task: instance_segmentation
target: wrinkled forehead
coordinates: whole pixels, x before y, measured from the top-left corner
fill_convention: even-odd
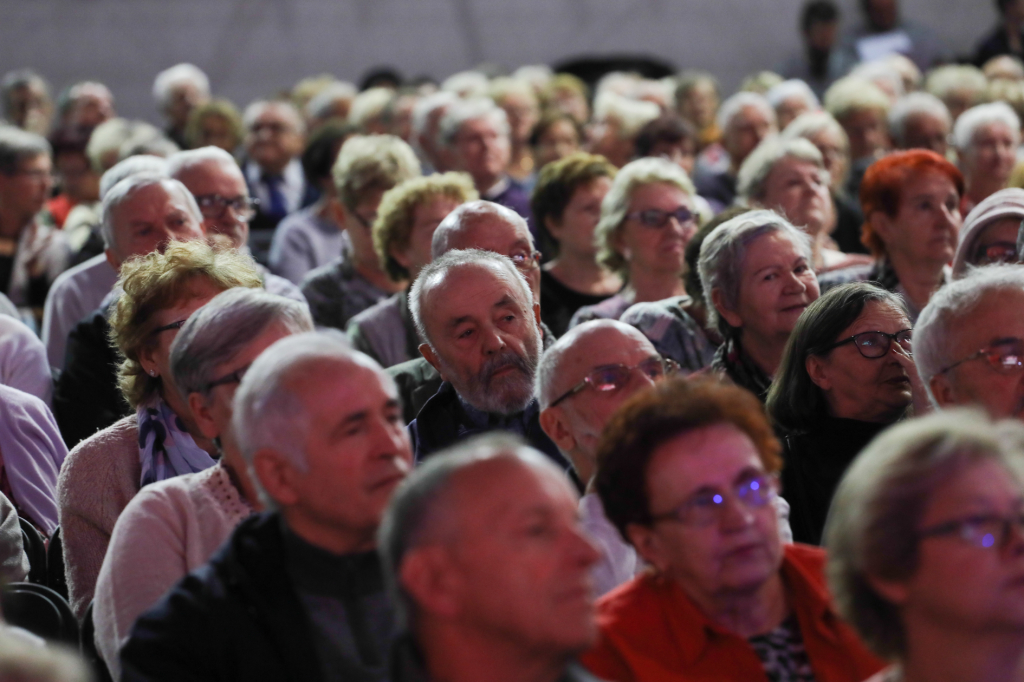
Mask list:
[[[529,246],[532,242],[527,225],[515,223],[497,213],[486,212],[466,215],[459,230],[450,235],[448,243],[449,249],[480,249],[510,256],[513,250],[524,243]]]
[[[442,317],[461,317],[483,310],[488,310],[507,298],[525,307],[520,288],[513,282],[513,274],[496,263],[483,261],[473,263],[461,264],[433,277],[426,285],[421,296],[425,319],[430,320]]]
[[[115,207],[114,211],[115,226],[143,218],[164,217],[176,211],[184,211],[192,215],[188,200],[184,193],[182,187],[164,182],[160,182],[136,189],[131,195]]]
[[[248,192],[244,177],[236,163],[210,159],[190,166],[179,171],[175,177],[185,185],[193,195],[200,196],[210,194],[219,194],[230,197],[241,195],[247,196]]]

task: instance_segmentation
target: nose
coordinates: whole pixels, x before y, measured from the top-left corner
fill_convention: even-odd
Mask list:
[[[504,338],[500,331],[493,326],[481,329],[481,335],[482,349],[486,354],[491,355],[501,351],[506,345]]]
[[[725,496],[720,523],[722,530],[741,530],[748,527],[754,523],[754,512],[744,503],[733,494],[729,494]]]
[[[601,554],[585,531],[578,527],[574,527],[570,532],[569,543],[569,552],[576,564],[584,568],[588,569],[600,560]]]

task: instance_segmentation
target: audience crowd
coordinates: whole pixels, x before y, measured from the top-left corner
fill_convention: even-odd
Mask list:
[[[117,116],[113,92],[100,82],[77,82],[53,97],[47,80],[29,69],[6,73],[0,88],[0,680],[469,682],[484,679],[544,682],[715,680],[791,682],[1018,681],[1024,658],[1024,1],[998,0],[999,23],[960,64],[893,0],[863,0],[861,24],[842,18],[833,0],[807,0],[798,23],[804,44],[776,70],[754,73],[729,94],[709,72],[653,73],[651,63],[575,74],[532,64],[504,74],[490,65],[435,81],[378,68],[357,86],[322,74],[237,109],[196,66],[181,63],[157,74],[152,91],[164,128]]]

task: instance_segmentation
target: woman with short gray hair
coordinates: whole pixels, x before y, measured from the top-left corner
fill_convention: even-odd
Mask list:
[[[894,663],[872,681],[922,682],[928,680],[1001,682],[1019,679],[1018,667],[1024,650],[1024,591],[1021,587],[1024,552],[1021,506],[1024,495],[1024,426],[1015,420],[992,422],[980,411],[957,408],[890,428],[863,451],[850,468],[837,491],[824,536],[829,550],[827,573],[837,609],[875,653]]]
[[[819,297],[818,281],[811,266],[811,249],[809,237],[773,211],[758,210],[743,214],[724,223],[709,235],[702,244],[698,264],[705,299],[708,303],[708,325],[716,328],[724,340],[711,363],[712,368],[764,400],[792,331],[804,309]]]
[[[960,168],[964,175],[966,188],[961,201],[961,214],[965,216],[985,198],[1006,187],[1016,162],[1017,148],[1021,141],[1020,120],[1011,107],[1003,101],[977,106],[967,110],[957,119],[953,129],[954,142],[960,157]]]

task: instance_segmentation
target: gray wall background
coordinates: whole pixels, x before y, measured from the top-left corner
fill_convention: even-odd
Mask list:
[[[410,76],[426,72],[439,78],[486,60],[513,68],[524,63],[548,63],[583,54],[652,54],[684,67],[707,68],[718,75],[726,89],[733,89],[749,71],[774,67],[800,45],[796,24],[801,0],[0,0],[0,70],[31,66],[46,76],[57,90],[84,78],[103,80],[114,90],[120,115],[158,120],[149,91],[156,72],[179,61],[191,61],[209,73],[214,91],[241,104],[286,88],[303,76],[326,71],[352,81],[373,65],[392,64]],[[965,54],[997,18],[992,0],[902,0],[904,15],[932,27],[954,54]],[[842,0],[844,27],[859,23],[859,12],[853,0]]]

